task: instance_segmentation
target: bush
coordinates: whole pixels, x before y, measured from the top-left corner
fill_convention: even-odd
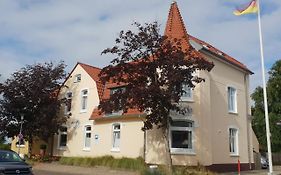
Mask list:
[[[45,144],[41,144],[40,147],[40,149],[46,150],[47,149],[47,145]]]
[[[10,145],[8,144],[0,144],[0,149],[5,150],[10,150]]]

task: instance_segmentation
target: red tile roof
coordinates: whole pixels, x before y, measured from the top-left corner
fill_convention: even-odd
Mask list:
[[[176,2],[172,2],[167,22],[165,32],[164,34],[171,38],[176,38],[181,39],[182,37],[185,41],[184,40],[185,47],[189,47],[190,46],[189,42],[189,38],[200,44],[204,46],[204,48],[217,55],[221,55],[224,60],[225,61],[230,63],[251,74],[253,74],[246,66],[232,57],[224,53],[218,49],[207,43],[188,34],[187,32],[182,18],[178,7]]]
[[[104,86],[101,82],[98,76],[101,70],[100,68],[94,67],[93,66],[82,63],[79,63],[78,61],[78,63],[89,75],[96,83],[97,85],[98,94],[100,99],[102,99],[103,94]]]

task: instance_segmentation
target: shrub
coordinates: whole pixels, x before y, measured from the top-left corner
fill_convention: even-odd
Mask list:
[[[0,144],[0,149],[5,150],[10,150],[10,145],[8,144]]]
[[[40,149],[46,150],[47,149],[47,145],[45,144],[41,144],[40,147]]]

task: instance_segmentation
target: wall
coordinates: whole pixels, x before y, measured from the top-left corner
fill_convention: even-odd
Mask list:
[[[97,86],[96,83],[82,67],[78,64],[69,77],[60,92],[60,96],[63,97],[70,90],[73,94],[72,100],[71,115],[66,124],[68,130],[67,141],[67,146],[63,148],[60,148],[58,142],[58,136],[56,135],[54,139],[53,151],[54,155],[63,156],[89,156],[89,151],[83,150],[84,146],[84,130],[85,125],[90,125],[93,131],[93,121],[89,120],[91,114],[94,108],[98,106],[99,102],[99,98],[97,90]],[[81,110],[81,91],[84,89],[88,89],[87,111],[83,112]],[[74,79],[76,74],[81,74],[81,81],[74,84]],[[64,108],[63,108],[60,115],[64,115]]]

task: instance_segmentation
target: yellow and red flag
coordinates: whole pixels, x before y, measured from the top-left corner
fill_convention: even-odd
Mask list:
[[[250,3],[245,6],[241,8],[236,9],[233,13],[238,16],[251,13],[257,13],[258,11],[258,9],[257,0],[252,0]]]

